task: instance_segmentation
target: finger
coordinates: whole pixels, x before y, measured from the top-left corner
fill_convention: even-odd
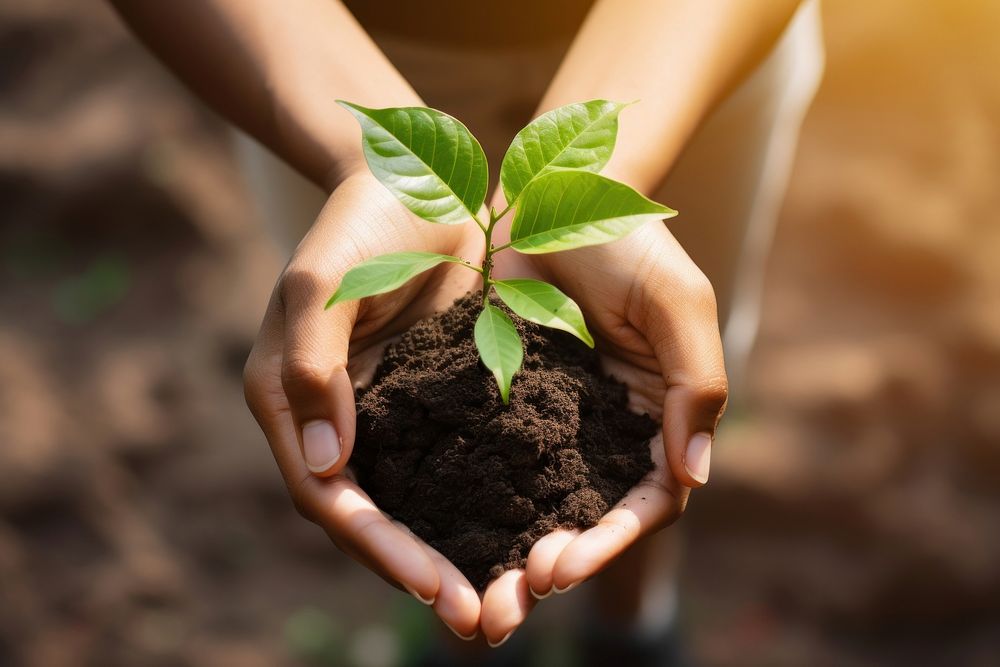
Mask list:
[[[683,511],[690,490],[676,482],[666,469],[661,447],[653,446],[655,470],[632,489],[593,527],[583,532],[562,549],[552,569],[553,592],[564,593],[601,571],[639,540],[675,521]]]
[[[309,471],[320,476],[334,475],[347,464],[354,444],[355,426],[354,390],[347,371],[348,347],[358,304],[341,304],[328,311],[323,309],[332,289],[332,283],[321,278],[322,273],[290,268],[282,278],[281,297],[285,321],[283,354],[281,375],[283,388],[288,400],[303,458]]]
[[[691,487],[703,486],[709,479],[711,448],[718,423],[725,409],[728,393],[725,371],[709,360],[702,368],[689,374],[685,383],[672,386],[667,389],[664,403],[663,434],[669,466],[674,476],[686,486]]]
[[[648,321],[652,325],[649,334],[667,386],[663,407],[663,435],[668,464],[675,478],[688,487],[702,486],[708,481],[712,441],[728,399],[728,384],[724,365],[722,344],[718,325],[716,299],[710,284],[692,264],[690,269],[695,275],[677,283],[674,288],[683,294],[671,296],[671,303],[686,303],[686,308],[650,306],[652,314]]]
[[[364,554],[357,551],[351,542],[346,542],[339,536],[327,533],[331,540],[340,551],[366,568],[370,570],[389,585],[399,590],[420,598],[394,578],[379,562],[371,560]],[[395,526],[400,528],[406,534],[413,536],[406,527],[394,520],[384,512],[381,513]],[[344,472],[353,484],[357,482],[350,473],[350,468],[345,468]],[[421,602],[426,603],[424,598]]]
[[[266,323],[248,362],[246,391],[249,404],[267,439],[297,509],[302,515],[321,526],[338,547],[385,578],[397,582],[423,602],[433,603],[440,584],[437,568],[425,551],[411,537],[390,523],[365,493],[343,473],[323,480],[311,474],[302,458],[289,406],[280,386],[280,361],[276,349],[281,343],[274,335],[274,323]]]
[[[530,594],[525,570],[509,570],[489,584],[483,596],[480,624],[488,644],[495,648],[506,642],[535,606],[537,600]]]
[[[293,491],[308,472],[304,465],[298,446],[289,448],[281,446],[289,435],[295,443],[294,433],[283,434],[289,427],[285,424],[289,409],[288,402],[281,384],[281,367],[283,351],[282,337],[284,326],[284,316],[276,290],[273,294],[259,332],[244,369],[244,391],[247,405],[264,433],[287,487],[295,500]]]
[[[563,594],[601,571],[641,538],[669,524],[681,513],[680,501],[660,487],[639,485],[627,495],[621,504],[604,516],[597,525],[585,531],[562,550],[552,569],[552,592]]]
[[[324,479],[311,475],[303,480],[300,501],[304,507],[306,516],[321,526],[334,541],[360,560],[375,563],[388,577],[397,582],[423,603],[430,605],[435,602],[440,586],[439,572],[430,557],[412,537],[392,524],[360,488],[341,474]]]
[[[533,545],[529,553],[525,570],[529,588],[533,596],[539,600],[546,598],[552,593],[552,571],[557,559],[565,547],[570,543],[581,533],[577,530],[566,530],[560,529],[542,537]]]
[[[468,642],[477,636],[480,621],[481,601],[477,592],[468,580],[451,561],[410,531],[405,525],[394,521],[394,525],[411,536],[427,553],[437,568],[440,584],[433,607],[436,613],[450,630],[460,638]]]

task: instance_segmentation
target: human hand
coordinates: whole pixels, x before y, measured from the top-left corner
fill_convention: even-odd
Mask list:
[[[521,624],[537,600],[554,592],[565,592],[602,570],[639,539],[675,521],[684,510],[690,488],[703,485],[708,479],[711,440],[728,397],[714,293],[710,284],[660,221],[644,226],[618,242],[556,254],[526,255],[509,252],[496,255],[496,277],[536,277],[556,284],[582,307],[606,372],[629,386],[629,407],[663,422],[662,434],[650,442],[655,468],[592,528],[581,532],[558,530],[540,539],[531,549],[525,569],[506,572],[489,586],[482,601],[481,624],[485,637],[494,644],[503,641]]]
[[[355,441],[355,388],[369,382],[389,340],[420,319],[446,307],[455,299],[478,286],[479,275],[451,264],[423,274],[392,293],[336,305],[326,312],[323,307],[347,270],[360,261],[382,253],[407,250],[446,253],[479,262],[483,251],[480,232],[471,225],[430,225],[414,217],[366,169],[350,176],[335,190],[278,280],[244,372],[246,400],[266,437],[299,514],[321,526],[338,548],[394,585],[405,589],[432,608],[455,633],[466,638],[478,632],[481,601],[475,589],[451,562],[382,512],[357,485],[347,467]]]

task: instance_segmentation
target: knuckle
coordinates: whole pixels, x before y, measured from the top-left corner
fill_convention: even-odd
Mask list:
[[[725,407],[729,396],[729,390],[728,381],[725,375],[721,375],[702,381],[695,389],[695,398],[706,410],[716,413],[721,413]]]
[[[685,277],[685,289],[691,301],[700,311],[717,312],[717,299],[714,287],[706,275],[701,270],[694,270]]]
[[[280,359],[276,357],[264,357],[255,346],[243,367],[243,390],[246,403],[253,416],[260,422],[265,421],[273,417],[276,412],[280,410],[283,395],[278,376]]]
[[[265,378],[266,372],[262,363],[252,355],[243,367],[243,388],[245,402],[252,414],[259,419],[266,411],[266,407],[270,395]]]
[[[657,295],[661,298],[647,298],[640,303],[640,321],[664,325],[664,319],[679,309],[692,313],[701,318],[708,317],[717,318],[718,307],[715,290],[710,280],[697,266],[692,263],[685,267],[672,267],[666,272],[649,272],[643,279],[643,290],[646,295]]]
[[[320,274],[313,270],[293,266],[289,266],[283,274],[280,282],[279,295],[282,303],[287,305],[298,303],[318,293],[327,282]]]
[[[291,392],[302,391],[310,392],[323,390],[327,383],[328,371],[319,364],[312,360],[304,357],[291,356],[286,358],[282,364],[281,379],[284,389]]]
[[[255,411],[260,402],[260,384],[259,373],[257,364],[253,359],[249,359],[244,366],[242,374],[244,397],[247,405],[251,411]]]

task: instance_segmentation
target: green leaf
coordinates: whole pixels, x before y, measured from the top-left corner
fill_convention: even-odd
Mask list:
[[[627,185],[593,173],[571,170],[556,170],[536,178],[523,191],[511,228],[511,247],[520,252],[528,254],[548,253],[610,242],[623,237],[646,222],[676,216],[676,211],[648,199]]]
[[[475,216],[484,202],[488,184],[488,169],[486,157],[480,144],[464,125],[456,119],[437,110],[420,107],[373,109],[338,100],[339,104],[352,113],[363,129],[362,144],[369,167],[378,180],[416,215],[431,222],[450,224],[462,223]]]
[[[341,302],[389,292],[399,287],[417,275],[445,262],[466,263],[462,259],[453,256],[428,252],[398,252],[373,257],[354,266],[345,274],[337,290],[326,304],[326,309]]]
[[[480,357],[485,365],[493,374],[496,380],[504,403],[508,403],[511,384],[514,374],[520,369],[523,359],[523,349],[521,340],[511,319],[501,310],[491,305],[487,304],[478,318],[474,328],[474,338]]]
[[[545,326],[562,330],[574,335],[590,347],[594,348],[594,341],[586,326],[581,310],[574,301],[554,286],[541,281],[529,279],[512,279],[494,282],[494,288],[502,300],[519,316],[529,321]]]
[[[595,172],[600,171],[607,163],[615,146],[619,113],[627,105],[603,100],[593,100],[588,102],[570,104],[550,111],[538,117],[517,134],[503,159],[500,176],[502,187],[508,203],[512,203],[531,180],[545,171],[554,168],[572,168]]]

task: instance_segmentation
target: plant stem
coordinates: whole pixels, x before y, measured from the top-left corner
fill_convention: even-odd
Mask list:
[[[511,246],[513,244],[507,243],[495,249],[492,245],[492,234],[496,225],[512,208],[516,201],[515,197],[515,201],[508,204],[503,211],[497,213],[494,207],[490,207],[490,212],[489,224],[484,227],[477,218],[474,218],[484,232],[486,249],[483,264],[480,272],[483,278],[482,287],[484,309],[489,301],[489,292],[492,284],[491,275],[493,264],[493,255],[498,252]]]
[[[489,304],[489,293],[491,286],[490,276],[493,266],[493,261],[492,257],[495,252],[491,242],[493,230],[497,222],[502,216],[496,216],[491,208],[490,215],[490,220],[488,225],[484,231],[485,237],[485,254],[481,272],[483,279],[482,285],[483,299],[483,307]]]
[[[512,202],[507,205],[503,211],[496,215],[496,219],[497,221],[503,218],[511,209],[516,201],[517,198],[515,198],[515,202]]]

